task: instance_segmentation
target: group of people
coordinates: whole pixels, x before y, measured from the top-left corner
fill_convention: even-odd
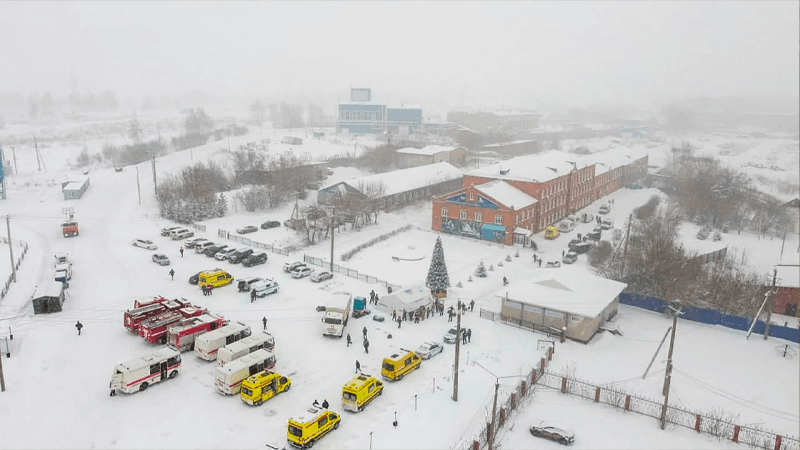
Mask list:
[[[313,406],[318,407],[322,407],[320,408],[327,409],[329,406],[329,404],[326,399],[321,404],[315,399],[313,403]]]
[[[370,293],[370,298],[369,303],[372,304],[377,305],[379,300],[379,297],[377,293],[373,290]]]
[[[367,353],[368,355],[369,341],[367,337],[368,332],[366,326],[364,326],[362,330],[363,338],[363,346],[366,354]],[[350,335],[349,332],[346,336],[347,347],[348,347],[352,344],[352,340]]]
[[[464,314],[469,307],[470,312],[474,311],[474,307],[475,303],[474,300],[471,300],[468,308],[466,302],[459,300],[457,304],[455,309],[452,305],[448,310],[448,322],[452,322],[453,317],[457,314],[457,310]]]
[[[206,296],[213,295],[213,286],[209,284],[205,285],[201,285],[201,288],[203,292],[203,295]]]
[[[462,332],[462,344],[466,344],[471,341],[471,329],[466,329],[466,330]]]

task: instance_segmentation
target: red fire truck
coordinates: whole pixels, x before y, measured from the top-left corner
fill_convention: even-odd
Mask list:
[[[209,312],[196,306],[186,306],[174,311],[167,311],[148,319],[140,324],[139,335],[150,343],[156,343],[167,344],[167,333],[169,328],[183,319],[193,317],[197,317]]]
[[[131,331],[138,334],[141,323],[150,318],[160,314],[166,311],[177,310],[186,306],[190,306],[190,303],[184,300],[169,300],[160,296],[148,301],[141,302],[137,299],[134,303],[134,309],[128,310],[124,313],[124,326]]]
[[[223,317],[212,313],[208,313],[198,317],[194,317],[182,320],[168,329],[168,346],[181,352],[189,350],[194,350],[194,344],[196,336],[216,329],[227,324],[227,320]]]

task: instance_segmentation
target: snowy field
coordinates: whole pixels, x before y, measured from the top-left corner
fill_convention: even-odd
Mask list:
[[[284,262],[302,259],[303,253],[327,259],[331,256],[329,239],[285,257],[271,253],[266,265],[248,268],[217,261],[188,250],[181,259],[178,242],[158,235],[161,228],[171,224],[158,217],[149,163],[139,164],[143,205],[138,204],[135,167],[127,167],[120,174],[109,168],[91,169],[91,186],[82,200],[67,202],[62,199],[59,183],[72,173],[66,165],[78,155],[81,146],[56,142],[41,150],[48,161],[47,171],[38,171],[31,149],[16,150],[21,175],[9,178],[9,198],[0,204],[2,214],[12,214],[12,236],[31,245],[9,295],[0,303],[0,336],[13,327],[12,358],[3,360],[7,391],[0,395],[0,448],[264,448],[265,442],[285,443],[287,419],[314,401],[326,399],[340,413],[341,386],[353,376],[357,359],[365,373],[379,374],[381,359],[397,348],[415,348],[425,340],[440,340],[449,327],[446,316],[401,326],[365,318],[351,320],[348,328],[355,345],[321,336],[320,316],[313,308],[333,290],[348,290],[359,296],[384,289],[341,275],[321,284],[291,278],[280,270]],[[535,342],[542,336],[479,318],[478,308],[498,310],[503,274],[513,283],[534,271],[586,269],[585,255],[572,268],[550,269],[534,267],[531,248],[518,249],[443,235],[442,240],[452,284],[448,305],[457,298],[476,299],[476,310],[463,318],[464,325],[473,328],[473,341],[461,349],[459,402],[451,401],[454,347],[447,343],[443,354],[423,363],[421,369],[400,382],[386,384],[385,394],[359,414],[344,413],[341,427],[316,444],[321,448],[368,448],[371,433],[373,449],[451,448],[477,431],[491,404],[494,378],[472,362],[476,361],[499,376],[527,373],[542,355]],[[213,392],[213,366],[186,352],[179,377],[138,394],[109,397],[108,386],[114,365],[155,349],[122,327],[122,314],[136,300],[154,296],[181,297],[260,330],[263,315],[276,339],[277,371],[292,378],[293,389],[257,408]],[[741,424],[758,424],[782,434],[797,435],[800,388],[796,345],[793,359],[782,359],[774,349],[784,340],[744,339],[744,332],[682,321],[677,328],[672,402],[703,411],[719,408],[739,414]],[[543,417],[576,431],[576,448],[734,448],[731,444],[684,429],[659,430],[654,420],[542,389],[500,436],[502,449],[555,448],[557,444],[531,437],[526,428]],[[658,314],[621,305],[617,321],[625,336],[600,334],[588,345],[571,342],[557,345],[550,371],[573,369],[578,377],[597,384],[617,382],[620,389],[658,399],[665,365],[665,349],[644,381],[640,377],[670,322]],[[430,231],[430,208],[422,204],[379,215],[378,225],[336,233],[335,257],[366,241],[410,223],[416,227],[361,251],[343,265],[403,286],[423,285],[436,235]],[[209,298],[185,280],[194,273],[212,267],[228,268],[234,277],[269,276],[280,282],[281,292],[253,303],[233,286],[220,288]],[[30,298],[37,284],[51,276],[52,254],[66,250],[74,260],[74,274],[62,314],[33,316]],[[723,236],[723,241],[747,249],[748,260],[765,273],[780,260],[780,241],[744,234]],[[158,176],[174,173],[196,160],[227,160],[227,142],[220,142],[158,158]],[[206,237],[215,240],[218,230],[288,218],[293,204],[275,210],[249,214],[232,208],[229,216],[208,221]],[[621,189],[613,194],[612,216],[619,228],[629,213],[659,191]],[[316,160],[360,150],[350,138],[327,136],[328,141],[302,147]],[[544,261],[558,260],[572,235],[592,229],[591,222],[551,242],[534,235]],[[282,227],[249,235],[256,241],[284,246],[299,245],[298,237]],[[72,206],[82,229],[79,238],[65,239],[60,235],[61,207]],[[152,239],[173,262],[168,268],[150,262],[151,252],[129,245],[132,238]],[[495,269],[484,279],[467,280],[481,259]],[[797,259],[797,236],[788,236],[782,261]],[[330,183],[363,174],[343,167],[328,179]],[[0,280],[10,273],[7,249],[0,251]],[[261,138],[261,129],[231,141],[231,146]],[[361,347],[361,327],[368,328],[370,354]],[[421,261],[392,261],[397,254],[423,256]],[[265,129],[262,136],[298,135]],[[86,326],[80,337],[73,326],[78,319]],[[173,282],[167,273],[171,267],[177,272]],[[594,213],[600,201],[586,209]]]

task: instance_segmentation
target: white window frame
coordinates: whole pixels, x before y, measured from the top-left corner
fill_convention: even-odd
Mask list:
[[[498,214],[496,214],[494,224],[498,225],[502,225],[502,215]]]
[[[461,210],[460,213],[460,219],[462,220],[466,220],[467,218],[467,211],[465,210]]]
[[[482,222],[482,212],[478,211],[476,211],[474,215],[474,218],[476,222]]]
[[[441,213],[442,217],[448,217],[448,211],[447,207],[442,207]]]

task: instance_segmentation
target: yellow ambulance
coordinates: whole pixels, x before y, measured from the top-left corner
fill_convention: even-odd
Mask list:
[[[320,439],[330,431],[338,429],[341,419],[338,414],[327,409],[316,406],[312,406],[299,414],[291,417],[288,422],[287,431],[287,439],[290,444],[296,447],[304,449],[312,447],[316,441]]]
[[[198,284],[200,287],[210,285],[215,288],[223,286],[231,283],[235,280],[232,275],[225,271],[220,269],[215,269],[217,270],[200,272],[198,276]]]
[[[557,227],[551,225],[546,227],[545,232],[545,236],[544,234],[545,239],[556,239],[559,235],[559,231]]]
[[[402,351],[383,359],[381,374],[385,379],[392,380],[401,380],[405,375],[411,371],[419,368],[422,360],[412,351],[401,349]]]
[[[240,394],[242,401],[250,405],[259,406],[264,402],[281,393],[288,391],[291,386],[291,379],[269,370],[265,370],[257,374],[250,376],[242,382]]]
[[[361,412],[365,406],[382,393],[384,387],[383,383],[374,377],[367,374],[361,374],[356,376],[343,386],[342,401],[344,409],[354,412]]]

